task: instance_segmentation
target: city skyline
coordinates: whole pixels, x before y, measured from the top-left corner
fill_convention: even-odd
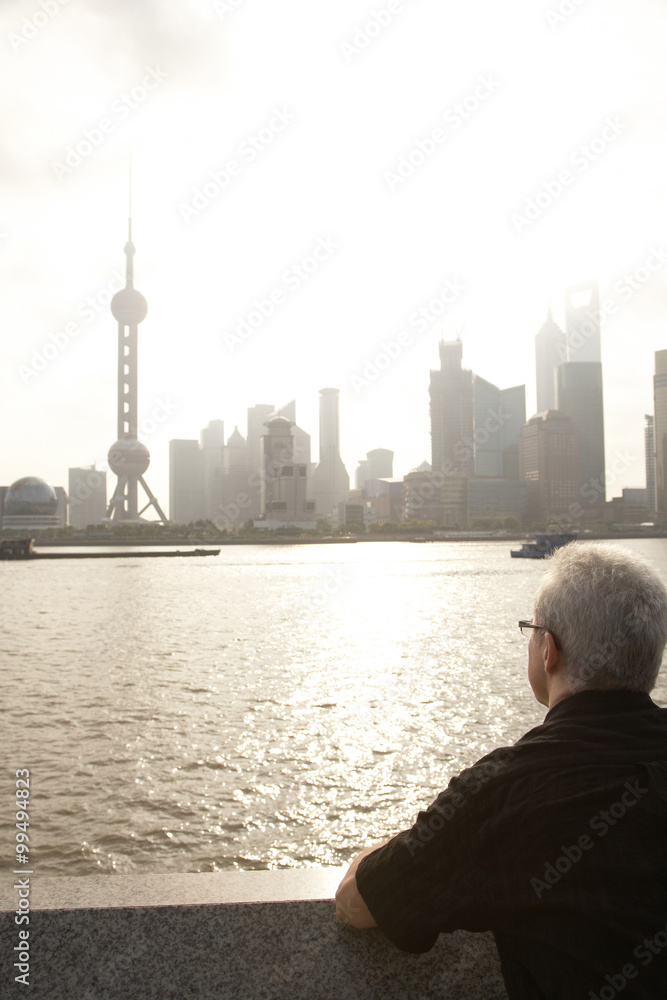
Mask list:
[[[265,410],[267,415],[273,413],[280,415],[284,412],[290,412],[294,410],[296,401],[292,400],[279,406],[263,404],[254,404],[246,408],[247,419],[243,422],[235,423],[233,432],[229,430],[230,425],[225,418],[212,418],[206,427],[199,428],[195,433],[194,439],[190,437],[184,440],[180,439],[170,439],[167,447],[171,450],[172,444],[179,443],[197,445],[201,436],[206,434],[212,425],[219,425],[224,428],[224,439],[225,445],[233,435],[239,432],[239,424],[247,436],[250,414],[250,410]],[[644,476],[644,480],[640,483],[635,483],[634,487],[622,478],[626,468],[630,468],[630,463],[626,461],[627,456],[620,456],[620,466],[615,467],[609,474],[607,496],[607,500],[611,499],[613,495],[619,495],[623,488],[642,488],[646,485],[645,464],[645,447],[642,456],[643,470],[640,474]],[[171,407],[169,403],[158,399],[158,404],[153,417],[149,416],[139,426],[140,436],[151,436],[155,428],[159,427],[160,423],[169,416]],[[470,386],[472,407],[472,389],[474,384],[485,384],[495,391],[509,393],[518,390],[524,391],[524,385],[515,386],[510,389],[499,390],[467,365],[463,364],[463,369],[472,379]],[[408,468],[399,469],[395,470],[394,477],[403,477],[417,470],[424,462],[430,462],[432,449],[431,432],[429,428],[429,450],[420,463],[416,463]],[[467,434],[463,431],[456,436],[460,451],[461,441],[467,441],[470,445],[475,437],[472,424]],[[113,479],[113,470],[109,467],[108,462],[103,461],[99,463],[95,462],[89,468],[95,467],[98,472],[109,473]],[[351,482],[353,481],[356,468],[363,459],[363,455],[359,454],[351,469],[346,462],[345,465]],[[438,344],[439,351],[442,352],[443,345],[450,349],[454,347],[455,341],[445,342],[441,340]],[[476,471],[472,473],[472,464],[468,473],[474,477],[493,474],[490,472]],[[530,421],[533,416],[541,412],[538,408],[531,413],[526,410],[526,422]],[[549,306],[547,323],[553,322],[552,310]],[[168,474],[167,481],[168,486],[164,496],[170,495],[170,479]],[[172,518],[172,504],[170,499],[168,518]],[[544,325],[537,333],[535,339],[536,345],[540,334],[544,328]],[[458,354],[461,354],[461,348],[465,349],[465,345],[459,342]],[[641,423],[642,437],[644,437],[645,423]],[[54,480],[49,484],[55,487],[61,485]],[[317,465],[317,460],[313,460],[313,471]],[[319,391],[321,396],[322,391],[339,391],[333,389]],[[68,465],[68,474],[72,471],[72,467]],[[424,395],[427,399],[428,391],[428,386]],[[605,476],[604,469],[601,476],[603,481]],[[167,469],[170,461],[168,454],[167,459]],[[147,519],[154,520],[154,514]],[[533,369],[535,369],[535,359],[533,359]],[[306,428],[303,433],[310,434]],[[492,412],[488,408],[483,412]],[[66,477],[62,477],[62,482],[66,481]],[[602,384],[604,384],[604,376],[602,376]],[[145,503],[146,508],[151,503]],[[39,473],[30,472],[30,475]],[[641,419],[645,421],[644,414]],[[267,426],[263,422],[261,426]],[[384,450],[380,446],[379,450]]]
[[[61,486],[70,467],[104,465],[114,426],[116,325],[109,311],[109,299],[123,284],[128,152],[133,149],[137,283],[150,304],[139,334],[140,434],[151,452],[150,487],[162,503],[168,494],[168,441],[194,437],[214,418],[245,431],[245,409],[256,402],[297,400],[301,425],[314,435],[320,387],[340,388],[341,454],[350,476],[369,449],[390,448],[398,476],[429,458],[428,371],[436,364],[439,340],[464,339],[467,366],[496,386],[527,385],[527,418],[536,413],[533,343],[549,312],[564,330],[564,288],[597,277],[600,282],[607,470],[620,469],[607,494],[644,485],[644,414],[652,410],[653,352],[663,349],[667,253],[660,239],[667,220],[667,197],[660,169],[667,145],[660,123],[667,87],[660,43],[667,14],[642,1],[632,10],[613,0],[602,11],[584,6],[558,24],[534,3],[445,12],[432,0],[403,9],[376,38],[364,29],[373,12],[345,2],[326,13],[292,0],[286,20],[264,0],[222,6],[188,0],[177,13],[158,0],[147,6],[139,32],[130,5],[104,12],[94,0],[83,0],[33,24],[25,6],[5,4],[0,19],[5,44],[4,83],[16,97],[1,134],[6,187],[12,198],[0,205],[0,264],[5,268],[1,418],[5,430],[0,482],[35,474]],[[123,57],[107,56],[109,38],[123,42]]]

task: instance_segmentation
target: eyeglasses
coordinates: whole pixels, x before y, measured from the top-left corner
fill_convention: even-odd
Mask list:
[[[535,624],[530,620],[520,620],[518,625],[523,636],[530,637],[530,629],[542,629],[550,632],[554,640],[555,645],[558,650],[563,650],[558,640],[551,629],[546,626],[543,626]]]

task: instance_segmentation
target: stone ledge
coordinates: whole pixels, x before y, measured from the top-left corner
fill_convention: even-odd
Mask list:
[[[359,932],[338,923],[331,899],[344,869],[304,869],[261,872],[68,878],[30,878],[30,993],[14,981],[12,950],[19,940],[13,914],[17,904],[16,878],[4,878],[0,884],[1,985],[3,998],[31,996],[40,1000],[295,1000],[500,1000],[505,996],[496,948],[491,934],[444,934],[426,955],[410,955],[397,950],[378,930]]]

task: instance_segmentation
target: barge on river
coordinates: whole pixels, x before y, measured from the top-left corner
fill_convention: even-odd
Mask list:
[[[27,539],[5,540],[0,543],[0,560],[74,559],[95,558],[135,558],[172,557],[218,556],[221,549],[210,549],[196,548],[192,550],[144,550],[134,551],[125,549],[121,550],[111,548],[107,551],[85,552],[41,552],[35,551],[32,538]]]

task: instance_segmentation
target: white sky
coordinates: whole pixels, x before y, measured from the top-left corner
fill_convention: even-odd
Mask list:
[[[562,324],[564,285],[596,277],[615,310],[602,327],[607,465],[618,470],[607,492],[644,485],[643,416],[652,410],[653,351],[666,348],[667,251],[666,4],[652,0],[516,0],[442,4],[442,0],[179,0],[67,0],[5,0],[0,8],[0,78],[5,99],[0,110],[0,244],[2,335],[0,483],[35,474],[66,487],[68,466],[105,462],[116,432],[116,325],[105,303],[114,272],[124,272],[128,150],[132,148],[136,286],[148,299],[149,315],[140,328],[140,420],[146,421],[162,400],[171,412],[153,432],[141,434],[153,457],[147,480],[163,505],[168,504],[168,440],[195,436],[211,418],[245,431],[247,405],[297,400],[298,422],[311,433],[317,457],[318,390],[326,385],[340,387],[342,453],[350,474],[369,448],[393,448],[397,476],[430,457],[428,382],[440,339],[464,338],[464,364],[502,387],[526,382],[528,415],[535,409],[533,338],[551,306]],[[439,295],[448,280],[466,289],[427,329],[412,327],[412,341],[371,384],[354,387],[367,362],[408,327],[410,315]],[[284,299],[249,339],[231,349],[224,341],[259,300],[281,291]],[[571,181],[533,223],[518,227],[512,217],[565,169]],[[200,187],[233,159],[240,169],[196,216],[187,210]],[[387,175],[438,127],[434,152],[402,183]],[[284,275],[321,241],[338,244],[305,281]],[[79,332],[36,374],[35,355],[72,322]],[[99,142],[68,171],[55,167],[90,131]],[[386,23],[362,50],[358,31],[378,10]],[[271,124],[283,128],[252,158],[247,141]],[[634,291],[622,280],[650,260],[654,267]],[[576,150],[603,135],[607,119],[617,124],[587,157]],[[454,107],[465,100],[476,107],[464,122]],[[91,295],[98,310],[93,320],[84,305]],[[574,11],[556,23],[557,6]]]

